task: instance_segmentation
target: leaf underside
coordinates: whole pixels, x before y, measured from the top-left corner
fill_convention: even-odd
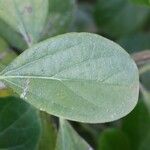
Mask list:
[[[38,44],[27,50],[23,53],[7,67],[1,72],[0,79],[13,89],[24,99],[36,107],[49,113],[60,117],[61,116],[67,119],[83,122],[87,122],[92,123],[113,121],[122,117],[129,113],[133,109],[137,102],[138,98],[138,91],[139,87],[138,80],[138,71],[135,64],[127,53],[119,46],[113,42],[98,35],[87,33],[71,33],[54,37]]]

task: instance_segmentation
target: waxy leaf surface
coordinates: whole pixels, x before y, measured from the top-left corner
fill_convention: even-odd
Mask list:
[[[138,78],[138,71],[136,65],[130,57],[120,46],[109,40],[98,35],[87,33],[71,33],[54,37],[38,44],[24,52],[7,67],[1,72],[0,79],[13,89],[24,99],[36,107],[49,113],[60,117],[61,116],[67,119],[84,122],[92,123],[113,121],[122,117],[129,113],[136,105],[138,98],[139,85]]]

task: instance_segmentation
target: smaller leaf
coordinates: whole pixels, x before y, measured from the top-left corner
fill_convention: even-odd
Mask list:
[[[106,36],[106,34],[115,38],[119,38],[122,36],[128,35],[129,34],[134,33],[145,25],[146,19],[147,21],[149,16],[149,12],[150,12],[148,8],[143,6],[133,4],[133,3],[128,0],[108,0],[110,1],[102,0],[97,0],[97,3],[95,11],[95,17],[96,21],[99,26],[100,31],[102,31]]]
[[[85,141],[85,140],[80,137],[67,121],[60,119],[60,128],[58,133],[58,137],[56,146],[56,150],[92,150],[92,149]]]
[[[22,35],[15,31],[12,27],[7,24],[1,19],[0,20],[0,36],[4,38],[9,44],[10,45],[13,47],[18,49],[21,50],[21,51],[26,49],[27,47],[27,45]]]
[[[53,150],[55,149],[56,139],[56,130],[52,121],[51,116],[44,112],[40,112],[41,124],[42,124],[41,126],[42,130],[41,135],[39,142],[39,150]]]
[[[99,145],[98,150],[130,150],[130,147],[128,139],[124,133],[120,130],[119,129],[111,128],[112,129],[107,129],[101,133],[99,141]]]
[[[46,27],[44,28],[43,35],[46,35],[44,36],[49,37],[64,33],[68,30],[72,22],[74,14],[75,6],[76,6],[75,1],[76,0],[63,0],[63,2],[62,4],[62,0],[49,0],[49,9],[48,18],[46,23]]]
[[[0,17],[3,21],[9,25],[16,31],[19,33],[21,33],[25,40],[29,46],[38,41],[41,37],[41,33],[44,27],[48,11],[48,0],[7,0],[0,0]]]
[[[71,31],[82,32],[90,32],[94,33],[98,30],[97,29],[94,18],[93,17],[93,7],[91,7],[90,3],[89,5],[86,3],[82,3],[84,4],[80,4],[76,10],[75,12],[76,12],[74,16],[76,16],[73,18],[75,18],[73,22],[71,27]]]
[[[0,149],[19,150],[27,150],[25,149],[31,150],[35,150],[37,146],[40,135],[40,124],[38,116],[36,110],[30,105],[18,98],[12,97],[9,97],[5,98],[0,98]]]
[[[7,43],[0,37],[0,71],[4,69],[7,65],[8,64],[16,57],[16,54],[11,50],[10,49]],[[8,88],[7,90],[5,86],[1,81],[0,83],[0,97],[8,96],[12,93]]]
[[[0,37],[0,63],[5,66],[6,66],[17,56],[14,51],[10,49],[7,43]]]
[[[126,36],[122,38],[119,39],[118,42],[120,45],[130,53],[132,53],[144,50],[150,49],[150,41],[149,43],[150,39],[150,34],[148,33],[137,33],[137,34]]]
[[[136,107],[128,116],[123,119],[122,125],[122,129],[126,134],[129,138],[131,145],[131,149],[136,150],[149,150],[150,132],[150,114],[147,107],[143,101],[141,100]]]

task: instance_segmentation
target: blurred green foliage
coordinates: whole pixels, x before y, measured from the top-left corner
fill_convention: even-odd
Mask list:
[[[107,129],[100,134],[99,143],[99,145],[98,150],[130,150],[130,146],[129,141],[126,135],[127,134],[124,134],[121,130],[114,128],[109,128],[111,129]]]
[[[100,135],[99,142],[99,150],[121,150],[119,149],[126,150],[149,150],[150,132],[150,126],[149,128],[150,120],[150,115],[148,110],[146,106],[143,101],[141,99],[136,107],[129,115],[122,119],[121,127],[119,128],[113,128],[104,130]]]
[[[139,4],[144,4],[150,6],[150,1],[148,0],[130,0],[133,2]]]
[[[4,149],[25,150],[29,148],[30,150],[35,149],[38,145],[38,141],[40,137],[40,120],[39,120],[37,112],[33,107],[22,100],[18,98],[12,97],[8,97],[4,98],[0,98],[0,149]]]
[[[4,41],[0,36],[0,63],[3,65],[7,65],[17,56],[15,52],[11,49],[10,50],[8,43],[7,45],[6,41]]]
[[[103,33],[107,35],[109,35],[115,38],[117,38],[133,33],[137,32],[137,31],[142,29],[143,25],[144,26],[150,12],[148,8],[143,6],[137,5],[135,5],[127,0],[108,0],[110,1],[102,0],[98,0],[95,7],[95,18],[99,27],[99,30]]]
[[[110,1],[102,0],[78,0],[74,6],[75,1],[71,0],[66,0],[62,2],[62,0],[49,0],[50,5],[45,27],[42,33],[42,39],[67,32],[77,31],[75,32],[93,32],[104,36],[118,43],[128,51],[131,55],[134,53],[146,50],[150,50],[150,7],[148,7],[150,4],[149,0],[108,0]],[[72,124],[75,130],[80,131],[79,133],[95,150],[149,150],[150,136],[150,115],[147,104],[144,100],[144,97],[141,90],[140,95],[140,99],[138,104],[134,110],[127,116],[117,121],[109,123],[90,125],[92,124],[84,124],[72,122]],[[24,133],[24,140],[26,140],[26,136],[32,132],[34,138],[32,141],[33,142],[32,146],[38,145],[36,144],[38,138],[40,143],[37,148],[44,150],[51,149],[55,149],[57,128],[57,119],[52,117],[48,117],[45,113],[41,113],[41,116],[36,114],[35,110],[31,109],[32,112],[29,116],[28,112],[20,121],[16,118],[20,116],[31,106],[19,99],[13,98],[1,98],[0,101],[0,142],[0,150],[14,145],[12,143],[17,139],[13,138],[9,139],[8,135],[4,134],[2,130],[5,128],[7,132],[17,136],[12,136],[20,139],[22,135],[17,133]],[[4,21],[0,19],[0,63],[2,67],[8,64],[20,53],[28,47],[22,35],[17,32],[13,29]],[[140,75],[140,82],[149,92],[150,86],[150,71]],[[4,89],[0,91],[0,97],[11,95],[9,90]],[[7,129],[8,125],[14,121],[17,120],[16,124],[13,124],[12,128]],[[10,103],[8,107],[8,111],[3,110],[6,103]],[[7,118],[2,117],[3,113],[7,115]],[[74,131],[67,123],[67,128],[68,128]],[[21,108],[17,111],[14,107],[18,107]],[[149,61],[145,63],[149,65]],[[150,97],[148,97],[148,101],[150,101]],[[5,140],[5,144],[1,143]],[[67,132],[64,133],[70,136]],[[38,136],[34,137],[35,133]],[[42,122],[39,122],[40,118]]]

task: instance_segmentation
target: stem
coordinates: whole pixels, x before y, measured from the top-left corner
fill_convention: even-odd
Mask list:
[[[61,117],[59,117],[59,124],[62,125],[63,125],[65,121],[66,120]]]
[[[26,42],[29,48],[33,45],[33,41],[31,37],[27,32],[22,29],[20,29],[20,32],[24,38],[24,39]]]

